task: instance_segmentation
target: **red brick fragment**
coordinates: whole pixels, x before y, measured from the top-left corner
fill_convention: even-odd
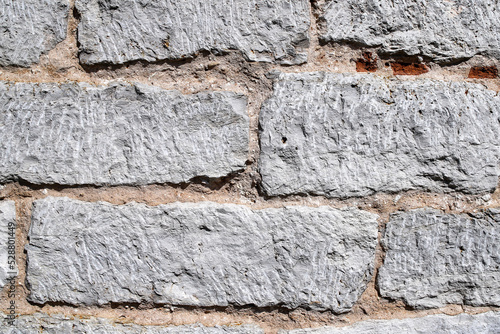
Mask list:
[[[391,67],[394,75],[420,75],[429,72],[429,70],[428,66],[422,63],[414,63],[394,62],[396,63],[391,63]]]
[[[363,58],[359,58],[356,62],[356,71],[359,72],[375,72],[377,69],[377,57],[370,52],[367,51],[362,54]]]
[[[468,78],[487,79],[493,79],[498,77],[498,70],[496,66],[475,66],[470,69],[469,73]]]

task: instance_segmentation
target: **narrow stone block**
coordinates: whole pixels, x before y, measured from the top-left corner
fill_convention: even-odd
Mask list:
[[[186,59],[204,51],[220,54],[232,50],[238,50],[249,60],[254,61],[275,62],[283,64],[299,64],[307,61],[308,33],[310,23],[309,0],[284,0],[262,1],[232,0],[185,0],[181,2],[174,0],[161,1],[107,0],[76,0],[76,7],[81,17],[78,32],[78,40],[80,44],[80,61],[85,64],[111,63],[118,64],[138,60],[153,61]]]
[[[116,83],[105,86],[93,86],[82,83],[14,83],[0,82],[0,123],[3,127],[0,137],[0,182],[23,180],[36,184],[90,185],[140,185],[156,183],[185,183],[197,177],[218,178],[243,170],[248,155],[249,121],[246,109],[246,96],[231,92],[206,92],[185,96],[176,91],[169,91],[150,86]]]
[[[383,240],[386,253],[384,264],[380,269],[378,282],[381,295],[393,299],[402,299],[409,305],[416,308],[426,308],[441,307],[447,304],[465,304],[475,306],[500,306],[500,210],[493,209],[482,212],[466,214],[447,214],[431,209],[422,209],[413,211],[391,215]]]
[[[281,331],[280,334],[376,334],[380,333],[389,334],[398,334],[402,333],[409,334],[440,334],[451,333],[455,334],[490,333],[500,333],[500,312],[489,312],[477,315],[461,314],[456,316],[440,315],[433,315],[419,318],[415,318],[384,320],[374,320],[359,322],[350,326],[340,327],[327,327],[312,329],[300,329],[288,331]]]
[[[206,202],[198,203],[177,203],[152,207],[134,203],[120,206],[49,197],[35,202],[29,236],[27,279],[30,291],[29,300],[36,303],[61,302],[76,305],[98,305],[110,303],[149,303],[198,306],[254,305],[258,307],[277,306],[289,308],[302,307],[319,310],[331,310],[337,313],[349,311],[366,287],[372,276],[377,235],[377,215],[355,209],[338,210],[327,207],[312,208],[299,206],[274,209],[252,210],[244,206]]]
[[[2,289],[10,278],[17,275],[17,266],[15,262],[15,246],[16,242],[15,240],[16,232],[15,228],[16,218],[15,201],[0,201],[0,289]]]
[[[430,80],[403,81],[379,77],[368,74],[338,74],[317,72],[305,73],[278,74],[272,96],[264,103],[260,113],[260,169],[263,191],[270,196],[297,194],[310,194],[344,198],[369,195],[379,192],[391,193],[410,190],[419,190],[443,193],[455,191],[473,194],[493,192],[498,183],[500,154],[500,99],[496,93],[476,84]]]
[[[22,315],[16,318],[13,326],[10,325],[6,316],[0,313],[0,334],[59,334],[63,333],[80,334],[98,333],[101,334],[205,334],[264,334],[263,330],[257,326],[253,325],[220,326],[210,327],[206,327],[200,324],[177,326],[144,326],[128,323],[124,324],[111,321],[107,319],[93,317],[86,319],[72,318],[60,315],[49,315],[38,313],[31,315]]]
[[[325,42],[344,43],[379,48],[379,53],[385,56],[407,56],[420,57],[440,63],[450,63],[462,61],[477,55],[483,55],[500,59],[500,26],[498,22],[500,18],[500,3],[495,0],[469,0],[453,1],[431,0],[412,1],[400,0],[326,0],[320,9],[321,35],[321,40]]]
[[[49,51],[66,38],[69,6],[69,1],[65,0],[0,0],[0,66],[10,66],[12,65],[26,67],[38,62],[41,55]]]

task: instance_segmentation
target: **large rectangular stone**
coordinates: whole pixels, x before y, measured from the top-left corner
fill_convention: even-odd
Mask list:
[[[413,211],[391,215],[383,240],[386,253],[384,264],[380,269],[378,282],[381,296],[395,299],[402,299],[411,307],[422,308],[441,307],[448,303],[455,304],[466,304],[476,306],[500,306],[500,210],[493,209],[482,212],[466,214],[447,214],[431,209],[421,209]]]
[[[338,312],[348,311],[363,292],[372,275],[377,235],[377,215],[355,209],[339,210],[327,207],[312,208],[299,206],[273,209],[252,210],[244,206],[206,202],[202,203],[177,203],[152,207],[135,203],[119,206],[51,197],[34,202],[31,230],[29,234],[27,280],[30,291],[29,300],[36,303],[61,302],[76,305],[92,305],[112,303],[150,303],[199,306],[253,305],[260,307],[279,306],[290,308],[301,307]]]
[[[321,8],[320,20],[322,24],[321,31],[321,39],[326,42],[343,43],[348,43],[380,48],[380,52],[385,55],[394,55],[421,56],[426,60],[431,60],[435,62],[455,62],[470,58],[476,55],[483,55],[490,56],[500,59],[500,26],[498,22],[500,18],[500,3],[495,0],[464,0],[458,1],[424,0],[415,1],[399,0],[345,0],[341,1],[327,0]]]
[[[63,41],[66,37],[69,6],[69,1],[65,0],[0,0],[0,66],[8,66],[13,65],[26,67],[39,62],[40,55],[46,53],[55,47],[57,43]]]
[[[101,185],[168,183],[180,183],[187,182],[196,177],[219,178],[244,169],[248,151],[249,131],[249,121],[246,109],[246,96],[231,92],[206,92],[190,95],[183,95],[176,91],[168,91],[155,87],[136,84],[113,83],[107,86],[93,86],[82,83],[14,83],[0,82],[0,123],[3,129],[0,134],[0,182],[23,180],[38,184],[53,184],[76,185],[86,184]]]
[[[308,33],[310,22],[309,0],[284,0],[262,1],[232,0],[185,0],[181,2],[174,0],[161,1],[107,0],[76,0],[76,7],[81,17],[78,32],[78,40],[80,44],[80,61],[85,64],[110,63],[119,64],[136,60],[156,61],[166,59],[175,60],[193,56],[202,51],[221,53],[231,50],[239,50],[248,60],[294,64],[303,63],[308,59],[305,49],[309,43]]]
[[[15,201],[0,201],[0,290],[2,289],[10,278],[17,275],[17,266],[15,262],[15,250],[16,218]]]
[[[474,194],[494,191],[498,182],[500,154],[500,99],[495,92],[475,84],[429,80],[403,81],[378,77],[368,74],[337,74],[317,72],[318,73],[279,74],[271,97],[264,103],[260,113],[260,168],[263,189],[267,195],[312,194],[339,197],[365,196],[378,192],[392,193],[409,190],[421,190],[439,192],[457,191]]]
[[[434,315],[418,318],[395,319],[389,320],[372,320],[359,322],[349,326],[341,327],[327,327],[312,329],[300,329],[288,331],[281,331],[280,334],[377,334],[381,333],[386,334],[446,334],[450,333],[457,334],[470,334],[474,333],[481,334],[487,334],[500,333],[500,312],[488,312],[483,314],[473,315],[463,313],[455,316],[441,315]]]
[[[224,326],[206,327],[199,324],[179,326],[165,326],[155,325],[143,326],[130,323],[119,323],[103,318],[95,318],[93,317],[86,319],[73,318],[61,315],[48,315],[40,313],[18,316],[14,322],[14,326],[11,327],[6,316],[0,313],[0,334],[65,334],[69,333],[74,334],[87,334],[91,333],[108,334],[116,334],[120,333],[127,334],[262,334],[265,332],[256,325],[246,325]]]

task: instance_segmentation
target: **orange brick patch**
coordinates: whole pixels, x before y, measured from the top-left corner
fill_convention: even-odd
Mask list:
[[[429,72],[429,70],[428,66],[422,63],[412,63],[394,62],[396,63],[391,63],[391,67],[394,75],[420,75]]]
[[[469,72],[468,78],[489,79],[493,79],[498,77],[498,69],[494,66],[475,66],[477,67],[472,67]]]

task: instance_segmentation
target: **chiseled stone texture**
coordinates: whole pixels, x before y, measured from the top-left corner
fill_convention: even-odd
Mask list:
[[[0,136],[0,182],[20,179],[39,184],[86,184],[103,185],[167,183],[180,183],[187,182],[196,177],[222,177],[244,169],[248,151],[249,123],[246,107],[246,96],[231,92],[206,92],[190,95],[183,95],[177,91],[168,91],[152,86],[115,83],[105,86],[93,86],[81,83],[39,83],[14,83],[0,82],[0,123],[3,127]]]
[[[31,293],[28,300],[40,304],[51,302],[61,302],[78,305],[152,302],[162,304],[201,306],[254,305],[259,307],[278,306],[290,308],[303,307],[319,310],[348,311],[363,292],[372,275],[378,227],[376,215],[356,209],[311,208],[299,206],[274,209],[253,210],[241,205],[210,203],[177,203],[152,207],[135,203],[119,206],[101,202],[91,203],[67,199],[50,197],[35,202],[29,236],[27,279]]]
[[[116,323],[104,318],[74,319],[60,315],[54,315],[50,316],[39,313],[32,315],[28,315],[20,316],[16,319],[13,327],[9,326],[5,315],[0,313],[0,334],[33,334],[37,333],[50,334],[86,334],[91,333],[108,334],[116,334],[120,333],[133,334],[223,334],[264,334],[262,329],[254,325],[225,326],[205,327],[199,324],[194,325],[174,326],[141,326],[134,324],[126,324]]]
[[[260,170],[263,190],[270,196],[307,193],[335,197],[365,196],[378,192],[390,193],[412,189],[439,192],[457,191],[474,194],[494,191],[498,181],[500,154],[500,99],[495,93],[476,84],[427,80],[402,81],[365,74],[339,74],[316,72],[317,73],[277,74],[273,95],[264,104],[260,113]]]
[[[487,334],[500,333],[500,312],[489,312],[477,315],[461,314],[456,316],[440,315],[433,315],[420,318],[414,318],[386,320],[373,320],[360,322],[351,326],[341,327],[326,327],[314,329],[302,329],[287,331],[281,331],[280,334],[382,334],[451,334]]]
[[[383,239],[386,255],[384,263],[379,272],[378,282],[381,295],[393,299],[402,299],[409,305],[416,308],[424,308],[441,307],[448,303],[455,304],[466,304],[476,306],[500,306],[500,209],[492,209],[477,213],[461,214],[446,214],[433,209],[420,209],[413,211],[391,215]]]
[[[13,65],[27,67],[34,63],[38,63],[41,55],[49,51],[66,38],[67,24],[69,5],[69,0],[0,0],[0,66],[6,66]]]
[[[340,1],[326,0],[321,16],[322,27],[321,37],[323,41],[359,44],[371,47],[380,47],[382,53],[392,55],[419,55],[437,62],[447,62],[463,60],[478,55],[484,55],[500,58],[500,3],[495,0],[467,0],[453,1],[431,0],[412,1],[400,0],[346,0]]]
[[[8,273],[11,272],[17,272],[17,267],[11,268],[8,263],[8,251],[9,229],[9,224],[15,224],[16,214],[14,201],[0,201],[0,290],[7,283],[7,279],[11,277]]]
[[[166,59],[174,60],[192,57],[201,51],[220,53],[230,50],[240,50],[248,60],[292,64],[304,63],[307,59],[305,48],[309,45],[308,32],[310,23],[309,0],[273,0],[259,1],[237,0],[168,0],[164,1],[106,0],[76,0],[76,7],[81,16],[78,32],[78,40],[80,44],[80,61],[85,64],[110,63],[118,64],[136,60],[156,61]]]

